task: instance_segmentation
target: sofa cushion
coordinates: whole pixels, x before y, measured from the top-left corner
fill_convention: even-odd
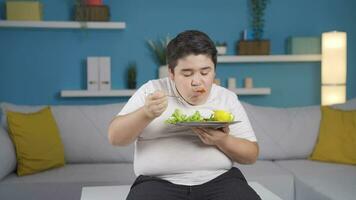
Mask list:
[[[348,164],[356,164],[356,110],[351,111],[351,110],[346,111],[332,108],[328,106],[321,107],[322,113],[322,117],[321,121],[319,134],[318,139],[313,152],[309,159],[321,161],[341,163]]]
[[[17,174],[20,176],[27,175],[43,171],[52,168],[60,167],[65,164],[63,144],[62,144],[57,125],[56,124],[51,111],[49,107],[47,107],[35,113],[26,114],[15,112],[7,112],[7,119],[9,128],[9,132],[16,149],[17,165]]]
[[[31,113],[36,112],[46,107],[47,106],[41,105],[31,106],[21,105],[17,105],[5,102],[1,102],[3,103],[0,103],[1,115],[1,125],[6,129],[4,130],[8,130],[7,118],[6,115],[7,111],[19,112],[24,113]]]
[[[0,199],[34,199],[46,199],[59,200],[63,199],[70,200],[76,200],[80,199],[82,186],[118,185],[131,185],[136,178],[133,171],[133,167],[131,163],[121,163],[119,164],[68,164],[61,168],[53,169],[40,173],[27,176],[19,177],[14,173],[7,176],[0,184]]]
[[[243,165],[235,163],[234,162],[234,166],[240,169],[248,181],[254,181],[259,183],[264,186],[284,200],[294,200],[294,183],[293,174],[286,170],[282,168],[273,162],[269,161],[258,160],[257,162],[251,165]]]
[[[307,158],[312,152],[318,136],[320,120],[321,118],[320,106],[311,106],[291,108],[281,108],[257,106],[242,102],[256,135],[260,148],[259,159],[270,159],[275,160],[282,159]],[[332,107],[346,110],[356,109],[356,98],[348,100],[346,103],[334,105]]]
[[[117,103],[119,104],[96,105],[80,106],[76,105],[64,106],[51,106],[52,111],[59,129],[64,146],[65,156],[67,163],[93,163],[100,162],[104,163],[123,162],[133,162],[134,147],[133,144],[123,147],[115,147],[110,144],[107,135],[108,127],[111,121],[123,107],[125,103]],[[1,107],[3,111],[8,110],[20,112],[36,112],[45,106],[23,106],[6,103],[2,103]],[[2,123],[5,128],[6,126],[6,120],[5,121],[2,116]]]
[[[255,106],[247,103],[242,103],[245,109],[255,133],[256,137],[257,137],[260,149],[259,159],[270,159],[275,160],[282,159],[303,158],[307,158],[312,152],[318,134],[320,118],[320,106],[313,106],[294,108],[279,108]]]
[[[7,175],[12,172],[15,171],[16,167],[16,156],[14,147],[12,142],[8,135],[7,131],[2,127],[0,125],[0,180]]]
[[[275,161],[278,165],[294,174],[295,178],[296,200],[314,199],[317,200],[325,199],[344,200],[348,200],[355,199],[356,193],[356,166],[339,164],[326,163],[314,161],[306,160],[292,160],[288,161]]]

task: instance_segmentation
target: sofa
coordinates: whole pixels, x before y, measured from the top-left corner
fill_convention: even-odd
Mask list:
[[[86,186],[113,185],[130,185],[134,180],[133,163],[134,148],[133,144],[123,147],[115,147],[110,145],[107,138],[107,129],[111,120],[124,105],[124,103],[86,106],[82,105],[69,106],[57,105],[51,106],[52,113],[58,126],[64,149],[66,166],[20,177],[16,173],[16,156],[13,144],[8,134],[8,129],[6,119],[6,110],[29,113],[39,110],[45,106],[26,106],[7,103],[1,103],[0,107],[2,111],[0,131],[0,200],[9,199],[13,200],[22,199],[30,200],[53,199],[79,200],[81,195],[81,187]],[[285,200],[299,200],[310,199],[314,200],[329,199],[348,200],[355,199],[356,193],[356,166],[312,161],[307,159],[313,150],[317,138],[321,115],[319,106],[313,106],[293,108],[278,108],[257,106],[242,102],[251,122],[260,145],[260,153],[258,161],[251,165],[233,164],[242,171],[248,181],[254,181],[258,182]],[[352,99],[344,104],[335,105],[336,108],[348,110],[356,109],[356,99]]]

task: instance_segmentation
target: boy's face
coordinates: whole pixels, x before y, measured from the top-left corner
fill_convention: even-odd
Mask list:
[[[174,74],[169,69],[169,76],[175,83],[178,91],[185,101],[192,105],[199,105],[205,103],[210,93],[213,82],[215,77],[215,73],[214,64],[210,57],[200,54],[198,55],[189,55],[185,57],[178,60],[177,65],[174,69]]]

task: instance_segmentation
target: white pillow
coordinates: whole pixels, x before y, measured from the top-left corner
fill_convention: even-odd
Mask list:
[[[247,103],[242,103],[248,116],[258,141],[260,149],[259,159],[275,160],[284,159],[307,158],[313,150],[318,134],[320,121],[320,106],[314,106],[294,108],[279,108],[255,106]]]

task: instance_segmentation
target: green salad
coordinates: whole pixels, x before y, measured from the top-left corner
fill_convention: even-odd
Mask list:
[[[170,117],[170,118],[165,121],[165,123],[170,124],[174,124],[184,122],[204,122],[215,121],[226,122],[230,122],[234,120],[234,116],[229,112],[221,110],[214,110],[210,117],[209,118],[205,118],[201,115],[199,111],[195,111],[195,113],[191,115],[189,115],[183,114],[181,110],[177,109],[176,108],[174,112]]]
[[[182,122],[200,122],[213,121],[217,121],[213,119],[214,115],[213,114],[209,117],[211,118],[205,118],[201,115],[199,111],[195,111],[195,113],[191,115],[187,115],[182,113],[181,110],[177,109],[176,109],[169,119],[166,120],[165,123],[172,124],[174,124]]]
[[[182,113],[181,110],[177,109],[176,109],[169,119],[168,119],[164,122],[170,124],[175,124],[181,122],[200,122],[207,121],[207,119],[206,119],[201,115],[199,111],[197,111],[192,115],[188,116],[188,115]]]

